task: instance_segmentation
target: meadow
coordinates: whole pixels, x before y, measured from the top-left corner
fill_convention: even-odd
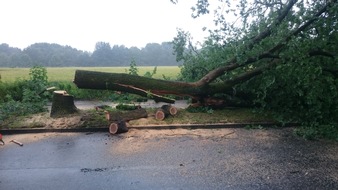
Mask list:
[[[128,73],[129,67],[47,67],[47,74],[49,82],[69,82],[73,81],[76,70],[85,70],[105,72],[114,73]],[[29,79],[29,72],[30,68],[0,68],[0,79],[2,82],[6,82],[10,83],[16,80],[21,79]],[[178,76],[180,72],[180,68],[177,66],[158,66],[156,73],[152,78],[163,79],[163,74],[167,80],[168,79],[175,80]],[[152,73],[155,67],[153,66],[137,66],[139,76],[143,76],[147,72]]]

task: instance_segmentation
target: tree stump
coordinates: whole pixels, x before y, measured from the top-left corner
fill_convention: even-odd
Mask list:
[[[124,120],[121,120],[117,121],[113,123],[110,124],[109,129],[110,134],[115,134],[128,132],[129,130],[127,126],[127,124]]]
[[[65,91],[59,90],[61,91],[54,91],[53,94],[52,104],[50,116],[53,117],[60,117],[75,113],[79,112],[74,103],[74,97],[70,95]]]
[[[163,120],[168,116],[170,115],[175,116],[177,113],[177,108],[174,107],[170,105],[163,105],[162,107],[157,110],[155,114],[155,118],[158,120]]]

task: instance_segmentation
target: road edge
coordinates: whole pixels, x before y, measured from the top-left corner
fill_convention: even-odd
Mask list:
[[[162,125],[156,125],[134,126],[129,126],[129,129],[136,129],[140,130],[145,129],[159,130],[176,129],[210,129],[233,128],[240,128],[249,127],[255,128],[255,126],[268,127],[289,127],[298,126],[298,123],[289,123],[283,125],[279,123],[267,122],[260,122],[256,123],[229,123],[207,124],[184,124]],[[13,134],[36,133],[48,133],[53,132],[57,133],[80,132],[109,132],[109,127],[98,127],[96,128],[65,128],[57,129],[49,128],[51,129],[41,128],[32,128],[10,129],[0,129],[1,134]]]

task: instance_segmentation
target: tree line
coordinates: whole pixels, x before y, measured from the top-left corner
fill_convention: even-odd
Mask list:
[[[75,49],[70,46],[63,46],[58,44],[42,43],[35,43],[22,50],[15,47],[10,47],[7,43],[0,44],[0,67],[32,67],[37,65],[47,67],[76,67],[119,66],[129,66],[133,62],[140,66],[176,66],[181,63],[176,61],[176,57],[173,53],[173,45],[169,42],[164,42],[160,44],[156,43],[149,43],[143,48],[132,47],[128,48],[123,45],[115,45],[111,46],[108,42],[96,42],[94,53]]]

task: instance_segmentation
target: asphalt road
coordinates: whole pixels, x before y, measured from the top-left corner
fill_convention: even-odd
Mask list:
[[[310,189],[338,189],[338,143],[321,141],[307,141],[293,136],[291,129],[286,129],[269,129],[257,130],[235,129],[202,129],[190,130],[186,129],[164,130],[141,130],[133,129],[127,133],[113,136],[106,133],[53,133],[10,135],[2,137],[6,144],[0,147],[0,190],[28,189],[50,189],[61,190],[70,189],[190,189]],[[22,147],[10,142],[14,139],[24,143]]]

